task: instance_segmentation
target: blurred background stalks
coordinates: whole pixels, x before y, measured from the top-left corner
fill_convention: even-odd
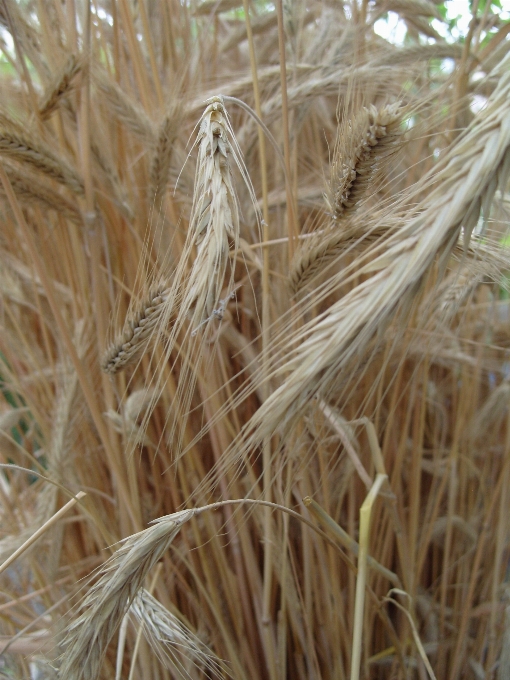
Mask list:
[[[470,16],[451,19],[450,3],[425,0],[252,0],[0,0],[0,565],[22,546],[21,554],[0,573],[0,678],[42,678],[299,680],[392,679],[504,680],[510,676],[509,486],[510,482],[510,308],[509,303],[510,15],[498,0],[465,3]],[[358,557],[367,552],[366,588],[352,663]],[[360,533],[360,509],[375,482],[370,531]],[[225,504],[190,513],[209,504],[247,498],[272,504]],[[54,519],[57,512],[81,491],[86,494]],[[40,537],[30,545],[24,543],[44,525]]]

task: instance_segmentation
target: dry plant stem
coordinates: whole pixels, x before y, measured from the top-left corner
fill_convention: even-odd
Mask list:
[[[158,102],[160,106],[163,105],[164,100],[159,71],[157,66],[153,43],[152,40],[145,3],[142,1],[139,5],[139,10],[143,28],[144,36],[148,48],[151,67],[152,77],[156,91]]]
[[[373,481],[360,460],[346,434],[339,419],[332,409],[322,400],[319,400],[319,407],[339,437],[350,459],[363,482],[369,491],[373,485]]]
[[[378,473],[372,487],[369,492],[360,510],[359,548],[358,569],[356,584],[355,609],[353,628],[353,636],[351,660],[351,667],[350,680],[359,680],[360,674],[361,654],[363,631],[364,605],[366,582],[368,549],[369,545],[371,515],[374,503],[384,482],[388,480],[387,475]]]
[[[459,73],[455,83],[455,95],[452,103],[451,126],[451,136],[454,140],[462,126],[461,107],[466,105],[464,98],[467,92],[467,88],[469,80],[469,65],[471,44],[476,26],[476,17],[478,9],[479,0],[474,0],[471,9],[472,17],[469,26],[468,33],[464,42],[462,56],[458,67]]]
[[[146,80],[143,73],[143,60],[136,35],[136,30],[133,22],[132,17],[127,0],[120,0],[120,9],[125,30],[126,30],[129,47],[132,56],[134,71],[139,93],[144,110],[146,111],[150,109],[149,100],[147,89]]]
[[[489,647],[490,651],[486,665],[486,669],[492,668],[495,661],[495,654],[494,650],[496,646],[497,636],[496,628],[497,624],[497,606],[499,598],[498,590],[500,586],[499,577],[502,571],[502,566],[504,558],[504,552],[506,522],[500,522],[498,526],[496,555],[495,555],[491,596],[492,607],[489,622]],[[500,499],[500,517],[505,517],[508,504],[508,494],[510,471],[510,466],[506,465],[502,475],[502,481]],[[508,461],[510,454],[510,429],[507,422],[507,433],[505,445],[504,459]]]
[[[352,551],[358,558],[359,554],[359,544],[340,526],[310,497],[304,497],[303,502],[309,510],[336,538],[344,547]],[[401,588],[401,583],[399,577],[394,573],[382,565],[369,555],[367,555],[367,565],[375,570],[397,587]]]
[[[295,209],[294,197],[290,188],[292,184],[291,163],[290,137],[289,130],[289,116],[287,94],[286,64],[284,22],[283,15],[283,0],[277,0],[276,5],[278,24],[278,39],[280,63],[280,82],[281,88],[282,110],[283,137],[285,166],[288,182],[286,182],[287,204],[287,213],[289,237],[289,263],[293,256],[295,247],[294,243],[298,235],[297,212]]]
[[[404,613],[410,625],[413,637],[417,648],[429,676],[430,680],[437,680],[433,670],[431,666],[420,638],[411,614],[408,610],[393,597],[388,596],[383,600],[386,602],[390,602]],[[408,593],[399,589],[392,589],[389,594],[398,594],[410,599],[410,597]]]
[[[116,663],[115,680],[122,680],[122,671],[124,656],[125,647],[129,622],[129,617],[126,612],[119,628],[117,647]]]
[[[35,267],[43,287],[62,339],[73,364],[93,419],[111,463],[112,467],[116,472],[119,491],[121,495],[135,527],[137,526],[136,518],[132,511],[132,506],[127,488],[124,481],[124,476],[116,457],[110,446],[109,437],[105,427],[103,419],[98,407],[97,400],[76,350],[74,346],[54,295],[52,286],[48,278],[44,264],[40,256],[22,212],[20,208],[2,164],[0,164],[0,179],[12,210],[25,239]]]
[[[33,627],[42,620],[47,620],[47,616],[53,611],[57,609],[68,600],[67,594],[65,595],[36,618],[31,620],[27,625],[14,635],[9,638],[6,644],[3,648],[0,648],[0,655],[3,655],[17,646],[16,643],[23,640],[25,634]],[[39,647],[37,647],[35,651],[39,651]],[[20,652],[23,648],[21,646]]]
[[[480,566],[484,557],[484,550],[486,541],[491,530],[491,522],[494,511],[497,506],[501,493],[502,486],[508,474],[500,474],[491,495],[491,502],[489,507],[478,539],[478,543],[471,570],[471,574],[463,608],[453,659],[453,667],[451,673],[452,680],[457,680],[461,671],[461,666],[464,661],[467,642],[466,635],[470,619],[469,615],[472,609],[472,602],[475,589],[478,582]],[[510,468],[510,459],[506,457],[504,473]]]
[[[7,18],[7,23],[13,40],[18,62],[21,66],[23,72],[24,80],[28,89],[28,96],[30,100],[32,110],[36,112],[38,111],[37,104],[37,100],[31,76],[25,61],[19,38],[19,34],[13,22],[8,3],[4,1],[4,11]]]
[[[272,554],[273,546],[271,509],[267,507],[264,511],[264,585],[262,623],[265,628],[266,656],[271,676],[275,677],[276,669],[270,660],[276,658],[273,638],[270,625],[270,610],[273,576],[273,558]],[[262,288],[262,349],[261,368],[263,375],[267,376],[268,358],[267,354],[270,338],[270,286],[269,251],[264,248],[263,255]],[[264,242],[269,240],[269,218],[266,153],[264,131],[258,126],[258,136],[260,160],[263,207],[263,225],[262,238]],[[255,110],[258,117],[262,119],[261,105],[255,52],[251,27],[248,0],[243,0],[246,27],[250,53],[250,62],[253,80],[253,85],[255,104]],[[263,442],[263,457],[264,477],[263,482],[264,500],[271,501],[271,483],[272,479],[271,458],[271,438],[267,437]],[[263,397],[267,398],[269,391],[269,384],[265,380]]]
[[[73,498],[67,503],[48,520],[26,541],[6,560],[0,566],[0,574],[6,569],[26,550],[32,545],[65,514],[82,498],[87,494],[82,491],[77,493],[75,498]]]

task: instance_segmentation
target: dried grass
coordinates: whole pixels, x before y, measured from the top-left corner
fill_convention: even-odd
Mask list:
[[[0,552],[5,558],[50,521],[52,526],[1,573],[0,631],[5,673],[21,677],[108,678],[234,677],[247,680],[446,677],[503,677],[506,671],[508,526],[510,503],[508,237],[510,156],[508,34],[492,3],[478,13],[463,44],[440,40],[429,20],[442,8],[422,0],[353,5],[305,3],[250,7],[228,1],[188,5],[176,2],[26,3],[7,1],[0,6],[3,109],[0,119],[0,393]],[[405,46],[397,46],[373,33],[373,23],[386,11],[396,11],[409,28]],[[65,503],[82,490],[87,496],[71,509]]]

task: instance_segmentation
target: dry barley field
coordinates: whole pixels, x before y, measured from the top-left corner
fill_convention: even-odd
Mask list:
[[[510,671],[510,16],[503,0],[470,0],[467,16],[451,19],[450,0],[176,0],[0,0],[0,677],[33,680],[215,680],[508,680]]]

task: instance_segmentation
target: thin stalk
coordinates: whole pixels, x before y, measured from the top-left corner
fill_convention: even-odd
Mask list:
[[[361,653],[363,626],[365,593],[367,576],[367,564],[370,528],[371,517],[373,505],[375,501],[383,483],[387,480],[387,476],[379,473],[360,510],[359,548],[358,569],[356,584],[355,606],[353,630],[353,639],[351,661],[351,669],[350,680],[359,680],[360,674]]]
[[[0,574],[4,571],[24,552],[32,545],[49,529],[81,499],[87,494],[83,491],[77,492],[76,498],[73,498],[67,503],[49,519],[28,539],[6,560],[0,565]]]
[[[287,213],[289,240],[289,262],[292,258],[295,250],[295,240],[298,234],[298,230],[296,222],[296,213],[294,204],[294,200],[289,183],[291,181],[291,162],[288,101],[287,92],[287,81],[283,11],[283,5],[282,0],[277,0],[276,5],[278,25],[278,37],[280,64],[280,75],[282,98],[282,114],[283,134],[284,156],[286,173],[290,181],[286,183],[287,205]]]
[[[268,669],[272,678],[276,678],[275,653],[275,647],[270,625],[271,615],[271,598],[273,586],[273,546],[271,508],[265,508],[264,515],[264,539],[263,600],[262,620],[264,633]],[[270,276],[269,251],[266,247],[263,251],[262,289],[262,373],[266,378],[268,373],[268,349],[270,341],[270,327],[271,323],[270,306]],[[262,238],[264,242],[269,241],[269,217],[267,164],[264,132],[261,127],[257,125],[259,148],[263,211]],[[248,1],[243,0],[248,41],[256,116],[262,119],[261,103],[256,58],[251,25]],[[271,437],[265,437],[262,447],[263,463],[263,499],[270,502],[272,497],[271,450]],[[269,396],[270,386],[268,381],[264,379],[262,396],[265,400]]]

